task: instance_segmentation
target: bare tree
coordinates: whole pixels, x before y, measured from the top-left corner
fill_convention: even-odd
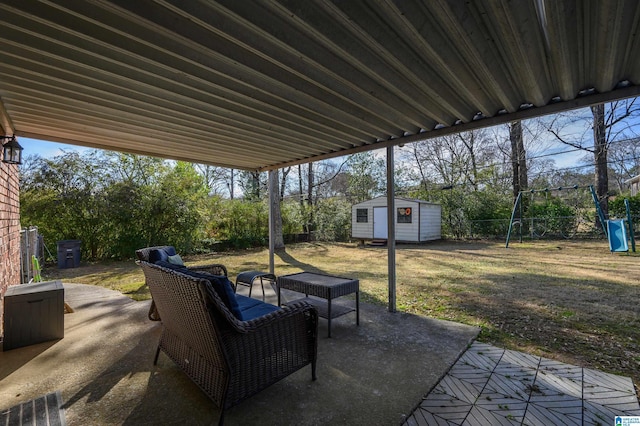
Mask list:
[[[613,170],[618,192],[624,192],[626,188],[625,182],[630,179],[640,174],[640,137],[635,137],[612,143],[609,149],[609,156],[610,170]]]
[[[337,163],[333,160],[327,160],[313,163],[309,163],[305,166],[300,164],[297,170],[298,176],[297,195],[301,210],[305,219],[304,226],[304,231],[308,236],[310,240],[314,229],[314,210],[319,198],[328,197],[334,195],[337,187],[336,182],[340,181],[342,175],[342,170],[345,165],[347,160]]]
[[[601,209],[606,218],[608,214],[609,180],[608,171],[608,154],[612,142],[621,138],[630,138],[634,132],[631,119],[640,116],[640,104],[636,98],[613,102],[607,105],[601,104],[591,106],[589,110],[591,114],[589,118],[579,113],[571,115],[559,114],[551,123],[549,130],[561,143],[592,154],[594,167],[594,185]],[[585,143],[584,134],[578,137],[567,135],[566,129],[580,120],[591,121],[588,127],[592,132],[592,145]],[[566,119],[573,116],[573,119]]]
[[[412,144],[408,148],[408,160],[420,182],[420,186],[426,189],[429,182],[436,182],[444,186],[463,185],[471,187],[473,191],[478,191],[481,185],[486,184],[492,177],[491,165],[502,162],[502,155],[497,148],[497,143],[486,130],[475,130],[473,131],[444,136]]]
[[[233,173],[233,171],[225,168],[202,164],[196,164],[196,169],[203,177],[211,195],[220,195],[225,189],[229,188],[228,182],[230,171]]]
[[[259,200],[266,186],[262,179],[263,174],[258,171],[240,171],[240,177],[239,184],[241,189],[243,190],[244,198],[248,200],[252,200],[256,201]]]

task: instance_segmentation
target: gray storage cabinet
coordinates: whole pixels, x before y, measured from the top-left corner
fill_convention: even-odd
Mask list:
[[[61,281],[50,281],[46,282],[9,286],[5,293],[4,300],[4,328],[3,351],[65,337],[64,336],[64,289]]]

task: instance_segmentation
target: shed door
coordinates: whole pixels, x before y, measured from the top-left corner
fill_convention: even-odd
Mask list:
[[[373,223],[374,227],[373,236],[374,239],[387,239],[388,233],[387,207],[373,207]]]

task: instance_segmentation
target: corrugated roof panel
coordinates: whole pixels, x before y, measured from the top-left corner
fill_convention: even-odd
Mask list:
[[[0,113],[4,132],[100,147],[248,169],[264,169],[417,140],[438,135],[639,94],[640,71],[638,29],[640,18],[640,4],[636,1],[587,2],[574,0],[390,1],[281,0],[272,2],[223,0],[211,2],[105,0],[98,2],[0,0],[0,52]],[[624,79],[625,88],[615,88]]]

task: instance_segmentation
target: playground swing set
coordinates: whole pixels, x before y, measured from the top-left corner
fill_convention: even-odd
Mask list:
[[[628,199],[624,200],[626,211],[626,218],[620,219],[605,219],[605,218],[597,198],[593,185],[582,187],[575,185],[574,186],[553,188],[537,189],[533,189],[519,192],[516,198],[512,212],[506,242],[506,248],[508,248],[514,227],[514,225],[519,225],[519,234],[520,242],[522,242],[523,214],[523,194],[529,195],[533,198],[536,193],[544,193],[546,197],[550,191],[576,190],[580,188],[589,188],[592,198],[600,223],[604,224],[603,231],[609,242],[609,247],[611,252],[629,252],[629,242],[633,252],[636,252],[632,218]],[[531,217],[531,231],[533,237],[534,233],[534,219]]]

